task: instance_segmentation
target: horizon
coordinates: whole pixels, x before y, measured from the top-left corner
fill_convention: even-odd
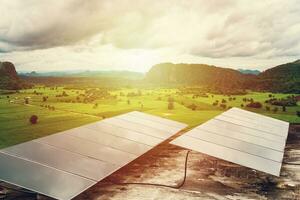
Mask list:
[[[153,65],[166,62],[196,64],[200,63],[235,69],[246,69],[263,71],[281,64],[296,61],[300,56],[300,4],[295,0],[284,2],[278,0],[255,2],[247,0],[237,1],[232,0],[220,1],[191,1],[187,2],[166,0],[155,2],[148,0],[143,0],[132,4],[131,0],[91,1],[76,0],[58,1],[50,3],[34,0],[30,3],[17,0],[4,0],[0,6],[1,17],[0,22],[0,60],[6,60],[14,63],[18,71],[66,71],[73,70],[110,71],[130,71],[146,73]]]
[[[161,64],[167,63],[169,62],[165,62],[163,63],[158,63],[150,67],[149,70],[145,71],[137,71],[125,69],[119,68],[121,69],[105,69],[107,68],[101,69],[82,69],[84,68],[78,69],[70,69],[50,70],[25,70],[17,70],[19,69],[15,66],[17,72],[22,74],[27,73],[35,72],[38,73],[73,73],[92,72],[128,72],[144,74],[144,75],[149,72],[149,71],[153,66]],[[286,63],[282,63],[275,66],[270,67],[263,70],[260,70],[255,68],[251,69],[247,68],[234,68],[223,66],[217,66],[212,64],[200,63],[174,63],[170,62],[170,64],[175,64],[173,65],[182,64],[187,64],[204,65],[208,65],[220,68],[231,69],[233,69],[239,71],[246,70],[253,71],[257,71],[260,73],[261,73],[267,70],[278,66],[281,65],[300,61],[300,59],[298,59]],[[11,62],[9,61],[0,61],[1,62]]]

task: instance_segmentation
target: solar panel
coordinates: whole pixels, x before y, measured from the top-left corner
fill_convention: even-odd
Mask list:
[[[231,162],[248,167],[274,175],[279,176],[284,152],[285,145],[288,133],[289,123],[240,109],[236,108],[233,108],[229,110],[201,125],[191,130],[172,141],[171,143],[182,147],[190,149]]]
[[[76,196],[99,181],[143,154],[187,126],[185,124],[135,111],[130,113],[125,114],[69,130],[45,137],[34,140],[0,150],[0,179],[6,182],[58,199],[65,200],[70,199]]]

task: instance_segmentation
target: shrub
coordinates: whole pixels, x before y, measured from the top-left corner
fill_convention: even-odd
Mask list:
[[[29,104],[29,98],[26,97],[24,100],[26,101],[23,103],[28,104]]]
[[[259,102],[251,102],[245,106],[248,106],[246,107],[253,108],[262,108],[262,104]]]
[[[222,103],[221,105],[220,103],[220,107],[223,109],[226,109],[227,105]]]
[[[244,104],[239,105],[242,107],[244,107]]]
[[[278,108],[276,107],[275,108],[274,106],[273,111],[275,114],[278,110]]]
[[[286,106],[282,106],[282,111],[285,112],[286,112]]]
[[[223,104],[227,102],[225,99],[222,99],[222,102]]]
[[[173,97],[169,97],[168,100],[168,102],[174,102],[174,98]]]
[[[296,114],[299,118],[300,116],[300,111],[296,111]]]
[[[194,111],[195,110],[197,109],[197,105],[195,105],[194,103],[190,105],[187,107]]]
[[[266,111],[270,111],[270,107],[268,106],[264,107],[266,108]]]
[[[32,115],[29,120],[31,124],[36,124],[38,120],[38,117],[36,115]]]
[[[68,95],[64,90],[62,93],[62,96],[68,96]]]
[[[292,96],[288,96],[287,98],[282,98],[280,99],[274,98],[267,100],[266,99],[266,103],[270,103],[271,105],[284,106],[297,106],[297,98],[296,98]]]
[[[174,102],[173,101],[169,101],[168,105],[168,109],[171,110],[175,109],[174,108]]]

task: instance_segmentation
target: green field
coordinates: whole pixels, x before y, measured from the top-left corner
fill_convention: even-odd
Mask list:
[[[187,123],[190,128],[200,124],[227,110],[230,107],[241,107],[241,104],[247,105],[242,98],[250,98],[263,104],[263,108],[253,108],[249,110],[293,123],[300,123],[300,117],[296,116],[296,111],[300,111],[300,105],[287,107],[285,112],[282,111],[282,107],[279,105],[277,113],[272,111],[276,106],[265,104],[265,100],[269,99],[269,93],[248,92],[246,95],[231,95],[230,97],[235,99],[229,101],[229,96],[206,94],[206,96],[201,96],[193,97],[195,94],[183,93],[178,89],[162,89],[158,88],[144,89],[130,89],[126,88],[120,89],[95,89],[88,91],[81,89],[68,89],[61,87],[49,88],[51,87],[37,87],[32,89],[22,90],[17,93],[10,94],[0,93],[0,148],[2,148],[19,143],[79,126],[130,111],[136,110]],[[226,109],[211,105],[217,100],[222,101],[222,98],[226,100]],[[31,115],[38,115],[38,123],[33,125],[28,122]],[[284,98],[293,94],[271,94],[278,98]],[[170,110],[168,106],[171,97],[174,108]],[[271,110],[267,111],[264,106],[269,106]],[[28,98],[28,104],[25,104],[24,98]],[[196,106],[194,110],[189,107],[192,105]],[[48,97],[45,102],[42,98],[46,96]],[[66,95],[60,95],[65,91]],[[54,110],[48,107],[54,107]]]

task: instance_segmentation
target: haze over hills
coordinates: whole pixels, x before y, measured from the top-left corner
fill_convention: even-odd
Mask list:
[[[116,78],[121,77],[119,78],[138,79],[142,79],[144,76],[144,74],[139,72],[127,71],[99,71],[79,70],[75,70],[73,71],[61,71],[41,72],[34,71],[30,72],[20,72],[19,74],[20,76],[35,77],[112,77]]]
[[[236,70],[244,74],[250,74],[257,75],[261,73],[259,70],[244,69],[238,69]]]
[[[300,93],[300,60],[297,61],[276,66],[258,74],[257,71],[238,70],[228,68],[218,67],[212,65],[200,64],[183,64],[163,63],[153,66],[145,75],[139,72],[123,71],[75,71],[53,72],[40,72],[20,73],[20,78],[19,78],[13,64],[9,62],[0,62],[0,76],[1,80],[0,84],[0,88],[5,89],[18,89],[22,87],[28,87],[24,84],[23,80],[31,81],[30,77],[38,77],[37,81],[42,80],[43,77],[59,77],[62,82],[64,78],[73,78],[68,80],[74,80],[77,78],[94,79],[101,79],[112,82],[116,81],[120,82],[125,80],[140,81],[144,80],[144,83],[162,86],[170,85],[177,86],[203,86],[216,91],[227,93],[231,91],[250,89],[260,91],[266,91],[292,93]]]

